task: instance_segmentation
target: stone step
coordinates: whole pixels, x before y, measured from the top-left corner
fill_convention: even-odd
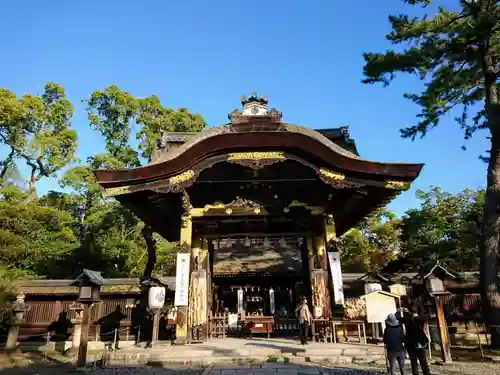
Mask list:
[[[289,355],[266,355],[228,356],[206,355],[194,357],[190,356],[173,356],[166,353],[152,353],[150,354],[142,353],[135,355],[115,355],[111,354],[108,358],[107,365],[114,365],[147,364],[149,363],[189,366],[205,366],[213,363],[218,364],[249,364],[254,363],[259,364],[263,363],[268,364],[275,369],[278,364],[311,362],[321,364],[343,364],[356,363],[360,364],[377,363],[385,363],[385,358],[383,354],[345,355],[336,355],[331,353],[315,354],[311,355],[305,354],[299,356]],[[96,357],[94,358],[89,358],[89,362],[98,361],[103,357]]]

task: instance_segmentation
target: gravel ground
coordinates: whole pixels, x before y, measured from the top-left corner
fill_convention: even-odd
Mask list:
[[[85,375],[127,375],[131,374],[138,375],[144,374],[165,375],[200,375],[203,370],[195,369],[172,369],[153,367],[127,367],[98,369],[100,368],[88,369],[85,371],[78,371],[71,367],[62,366],[52,367],[48,366],[44,367],[38,366],[32,366],[34,367],[20,368],[0,369],[0,374],[13,375],[78,375],[76,374]]]
[[[173,369],[153,367],[123,367],[100,369],[89,369],[84,372],[77,372],[72,368],[63,366],[53,367],[37,367],[18,368],[0,369],[0,374],[17,375],[74,375],[78,374],[93,375],[126,375],[131,374],[138,375],[145,374],[168,375],[199,375],[203,372],[199,369]],[[486,375],[498,373],[500,370],[500,364],[486,363],[459,363],[445,366],[433,366],[431,370],[432,375],[475,375],[482,374]],[[387,374],[386,370],[381,367],[353,366],[321,368],[322,375],[383,375]],[[296,374],[301,375],[301,368],[295,368]],[[407,367],[407,374],[411,374],[411,370]]]
[[[431,375],[492,375],[500,373],[500,363],[476,362],[456,362],[445,366],[431,365]],[[348,367],[343,365],[342,368],[332,367],[322,369],[323,375],[374,375],[387,374],[386,366],[373,366],[351,365]],[[405,368],[407,374],[411,375],[411,368],[407,365]],[[399,374],[399,370],[398,368],[397,374]]]
[[[113,367],[104,369],[96,368],[89,368],[85,371],[77,372],[74,367],[66,364],[53,362],[53,366],[32,362],[11,361],[0,362],[0,375],[60,375],[67,374],[74,375],[78,374],[87,375],[97,375],[114,374],[119,375],[131,374],[184,375],[202,375],[203,369],[175,368],[167,368],[144,366],[129,366]],[[500,363],[484,362],[473,362],[455,362],[447,366],[431,365],[431,375],[500,375]],[[385,366],[378,365],[343,365],[338,367],[326,366],[321,366],[318,364],[317,368],[322,375],[383,375],[387,374]],[[314,366],[303,366],[296,364],[290,364],[289,367],[283,375],[307,375]],[[276,374],[275,370],[270,370],[264,369],[254,369],[248,370],[241,375],[272,375],[271,372]],[[235,365],[227,365],[227,369],[234,369]],[[407,367],[406,374],[411,375],[411,369]]]

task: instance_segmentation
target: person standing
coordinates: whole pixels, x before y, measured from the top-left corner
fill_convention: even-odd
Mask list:
[[[405,359],[404,336],[404,332],[402,326],[394,314],[389,314],[385,322],[387,324],[383,334],[383,339],[387,354],[387,357],[389,364],[390,375],[395,375],[395,366],[397,360],[401,375],[405,375],[404,366]]]
[[[405,327],[406,332],[405,337],[405,346],[409,356],[413,375],[419,375],[418,364],[420,363],[423,375],[430,375],[430,369],[427,360],[427,356],[425,348],[429,343],[429,339],[425,333],[424,329],[425,317],[418,314],[418,308],[414,304],[410,311],[406,310],[402,312],[401,317]]]
[[[309,327],[312,319],[310,311],[307,304],[307,300],[304,296],[301,300],[298,310],[298,315],[300,330],[300,340],[302,345],[308,345],[307,339],[309,331]]]

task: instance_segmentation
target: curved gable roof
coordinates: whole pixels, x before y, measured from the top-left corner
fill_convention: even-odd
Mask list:
[[[163,150],[152,163],[141,167],[129,169],[99,170],[94,171],[99,182],[107,187],[118,185],[122,183],[132,184],[151,179],[167,178],[182,172],[209,156],[241,150],[288,149],[298,150],[310,155],[324,166],[349,172],[362,173],[410,181],[414,180],[419,174],[424,164],[394,163],[384,163],[364,159],[354,153],[343,148],[319,132],[305,126],[286,123],[277,123],[266,119],[249,117],[247,122],[236,124],[229,124],[212,127],[189,137],[186,141],[178,146]]]

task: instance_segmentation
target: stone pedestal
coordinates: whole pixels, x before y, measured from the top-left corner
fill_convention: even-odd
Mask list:
[[[80,344],[82,329],[83,313],[84,307],[81,303],[75,302],[70,306],[70,310],[72,314],[71,322],[73,326],[72,337],[72,345],[65,354],[69,355],[77,355]]]
[[[6,344],[5,348],[8,350],[12,350],[17,348],[17,343],[19,334],[20,326],[24,321],[24,314],[28,309],[24,301],[24,294],[19,294],[13,307],[13,316],[11,320],[11,324],[9,330]]]

